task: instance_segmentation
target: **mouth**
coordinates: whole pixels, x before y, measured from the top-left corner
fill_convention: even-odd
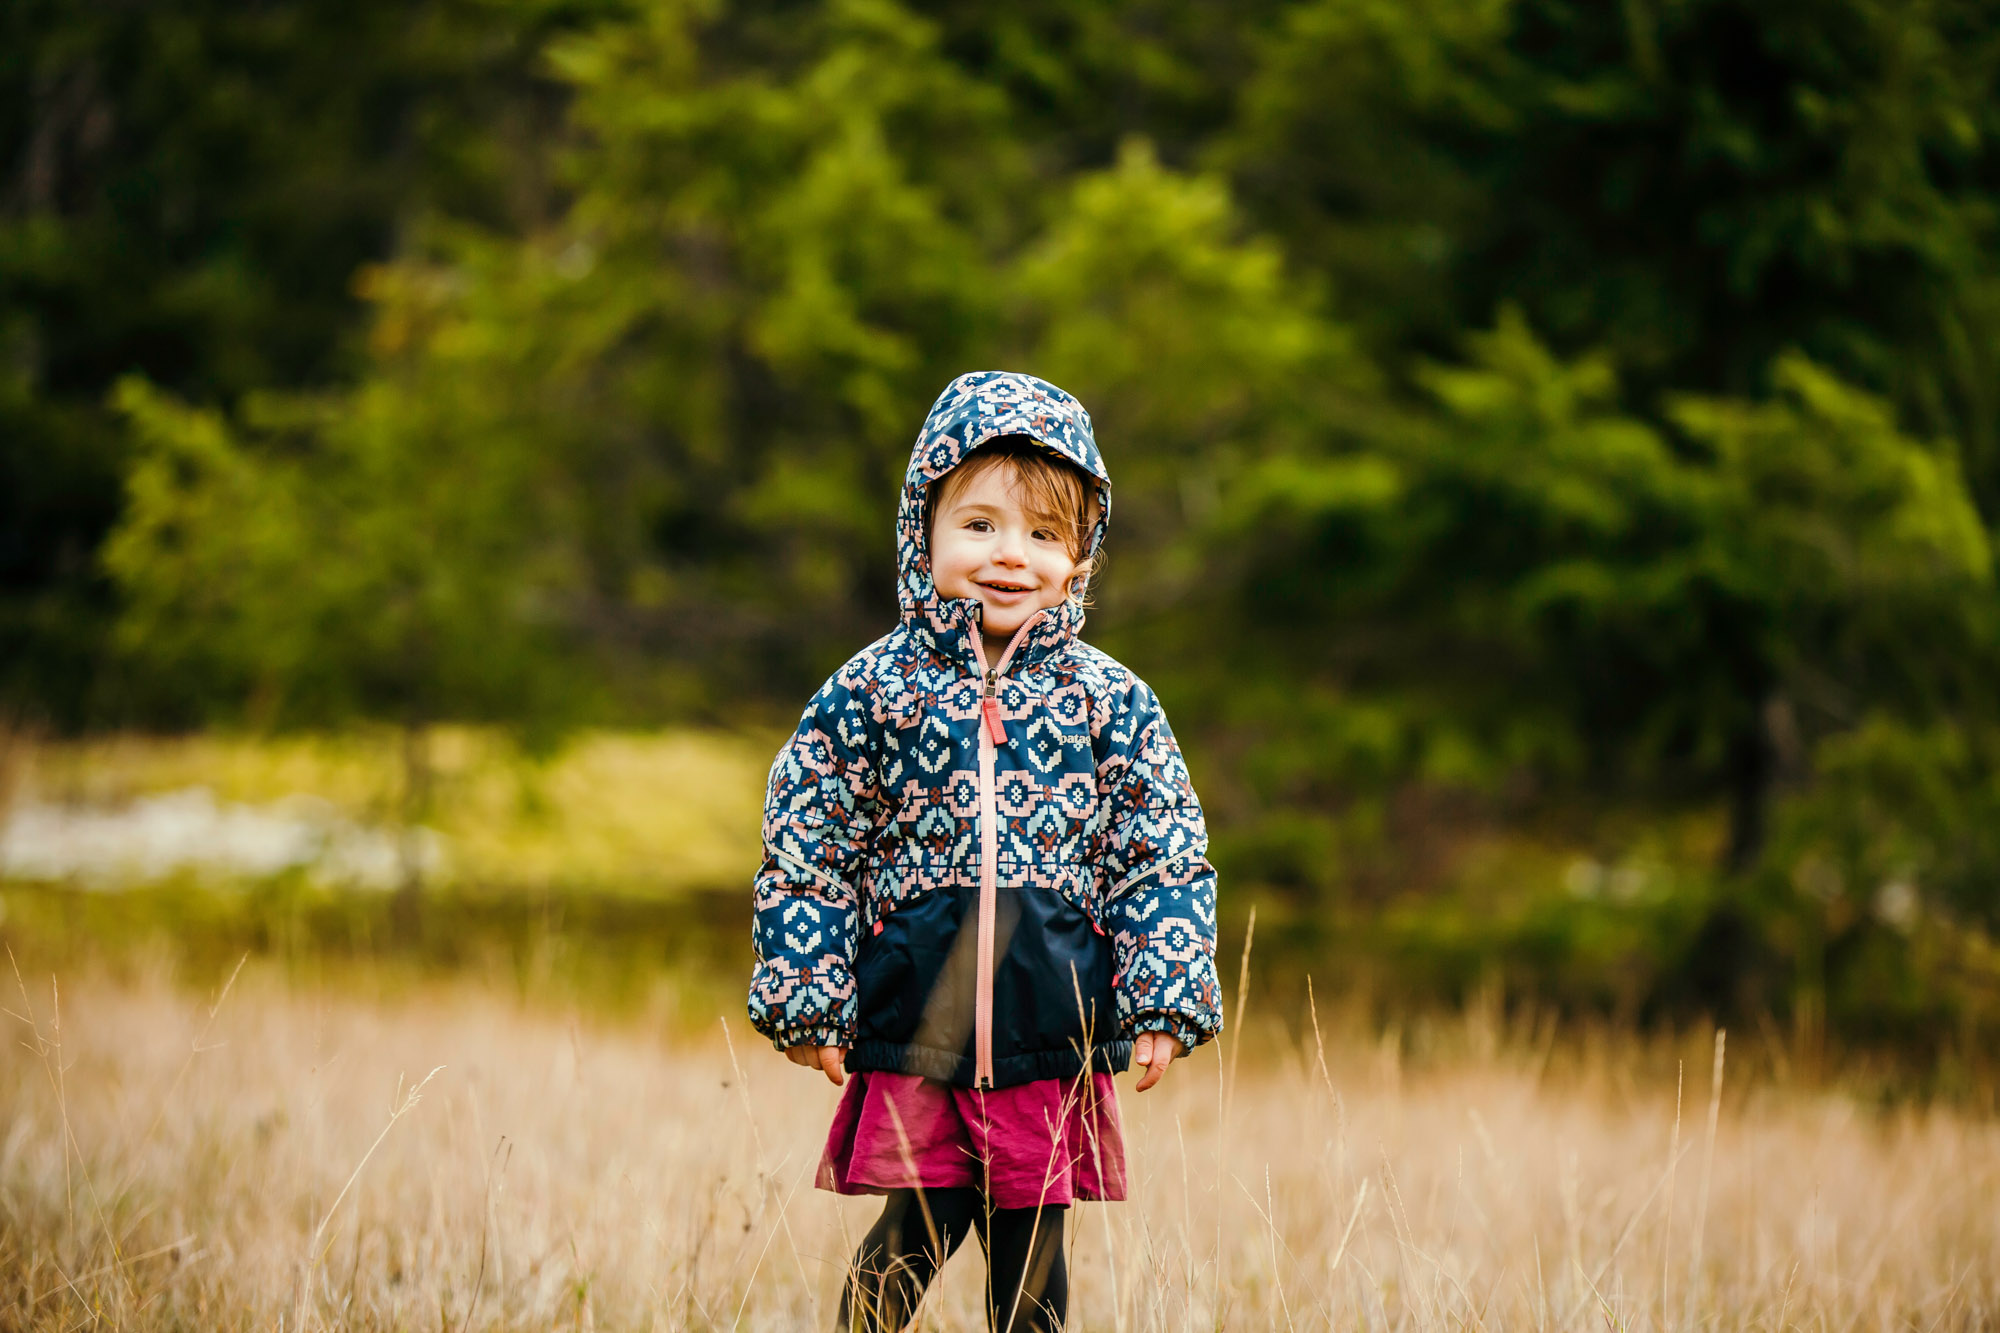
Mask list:
[[[1006,595],[1015,595],[1027,593],[1034,591],[1032,586],[1001,581],[979,581],[978,586],[986,590]]]

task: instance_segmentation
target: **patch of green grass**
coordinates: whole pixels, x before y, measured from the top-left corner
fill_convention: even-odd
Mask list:
[[[778,736],[684,730],[649,733],[586,733],[547,760],[527,756],[495,732],[447,727],[434,734],[429,749],[433,777],[419,819],[448,840],[447,882],[470,892],[581,887],[594,892],[647,896],[746,884],[758,866],[762,788]],[[169,738],[122,736],[28,747],[15,757],[11,788],[16,798],[103,808],[187,788],[207,788],[220,801],[261,806],[302,794],[320,798],[348,819],[375,826],[394,827],[406,807],[400,737],[386,730],[271,738],[221,734]]]
[[[390,894],[328,889],[293,875],[245,887],[214,886],[187,879],[109,893],[52,885],[0,885],[0,943],[32,971],[90,970],[133,976],[159,967],[199,989],[225,976],[246,955],[297,981],[322,983],[346,979],[378,993],[450,977],[537,1005],[580,1006],[606,1013],[631,1012],[653,1004],[662,986],[704,999],[703,1013],[740,1012],[751,966],[750,893],[693,890],[668,897],[575,891],[539,893],[433,889],[412,903]]]

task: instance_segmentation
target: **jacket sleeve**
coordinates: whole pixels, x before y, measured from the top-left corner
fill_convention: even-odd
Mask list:
[[[1104,913],[1115,956],[1114,998],[1123,1035],[1151,1030],[1171,1032],[1190,1050],[1220,1033],[1222,1017],[1215,965],[1215,872],[1208,860],[1205,821],[1178,745],[1152,691],[1136,679],[1102,724],[1111,744],[1100,748],[1100,790],[1107,793],[1109,809],[1100,864],[1105,886]]]
[[[870,744],[866,703],[834,677],[809,703],[795,732],[775,758],[768,781],[763,820],[763,862],[754,882],[753,941],[757,959],[747,1003],[752,1023],[781,1050],[798,1045],[852,1045],[857,1007],[853,971],[859,928],[859,889],[881,803]]]

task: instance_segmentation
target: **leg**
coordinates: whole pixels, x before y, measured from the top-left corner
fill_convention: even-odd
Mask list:
[[[1059,1206],[993,1210],[989,1220],[982,1207],[973,1220],[987,1248],[989,1317],[995,1333],[1045,1333],[1062,1328],[1067,1314],[1067,1273],[1063,1245],[1065,1208]]]
[[[970,1230],[980,1197],[975,1189],[944,1189],[922,1191],[903,1189],[888,1194],[882,1215],[863,1239],[852,1262],[841,1299],[838,1329],[890,1333],[903,1328],[909,1321],[929,1281]]]

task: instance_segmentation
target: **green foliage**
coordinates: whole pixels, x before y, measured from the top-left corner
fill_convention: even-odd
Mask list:
[[[215,413],[186,408],[140,380],[125,381],[117,394],[139,443],[125,519],[106,545],[106,566],[127,593],[123,643],[140,660],[245,691],[266,722],[325,725],[378,716],[418,728],[445,719],[494,719],[524,724],[531,735],[576,714],[563,627],[584,568],[563,476],[527,410],[448,370],[467,356],[519,358],[521,342],[469,327],[423,289],[384,275],[378,342],[383,372],[343,399],[254,398],[234,426]],[[420,328],[443,373],[418,381],[403,373],[403,346]]]
[[[1047,228],[1004,278],[1027,342],[1023,366],[1068,387],[1086,402],[1115,469],[1114,511],[1104,596],[1111,641],[1144,650],[1204,576],[1200,560],[1175,539],[1214,510],[1225,480],[1255,457],[1294,448],[1345,404],[1365,402],[1377,385],[1341,328],[1328,320],[1313,285],[1286,271],[1283,253],[1266,238],[1247,233],[1222,180],[1166,170],[1146,143],[1131,140],[1107,170],[1082,175],[1050,215]]]
[[[390,256],[410,220],[431,209],[509,226],[535,217],[552,202],[534,163],[554,105],[535,67],[544,38],[596,9],[590,0],[423,0],[418,4],[290,0],[247,6],[224,0],[107,8],[29,0],[0,15],[0,439],[0,699],[7,709],[68,726],[124,720],[187,721],[217,700],[162,691],[145,674],[126,674],[104,649],[119,607],[94,557],[119,515],[130,436],[107,399],[118,378],[135,372],[195,403],[231,406],[245,394],[342,383],[352,378],[365,312],[351,289],[357,266]]]
[[[1398,5],[1319,0],[1289,7],[1218,150],[1254,208],[1305,263],[1361,294],[1369,328],[1387,345],[1440,350],[1509,302],[1565,351],[1603,347],[1632,375],[1635,390],[1755,394],[1772,357],[1796,347],[1859,385],[1890,395],[1930,433],[1952,433],[1968,445],[1982,495],[1993,500],[1992,295],[1995,214],[1991,171],[2000,58],[1989,9],[1976,3],[1748,4],[1733,0],[1607,5],[1564,0],[1430,0]]]
[[[0,492],[8,527],[0,619],[8,698],[79,722],[145,719],[647,721],[789,705],[891,616],[893,499],[910,435],[939,385],[971,366],[1043,372],[1090,404],[1118,484],[1110,559],[1091,633],[1157,683],[1187,741],[1227,870],[1311,905],[1441,891],[1452,873],[1431,844],[1544,825],[1583,845],[1644,819],[1709,818],[1717,879],[1656,921],[1663,995],[1701,952],[1761,961],[1826,1002],[1922,952],[1871,906],[1889,885],[1965,928],[1991,916],[1996,657],[1993,524],[2000,509],[2000,26],[1981,4],[1264,0],[1223,11],[1132,0],[1007,5],[831,0],[773,10],[706,0],[347,7],[302,1],[101,17],[30,7],[0,58],[13,175],[0,210]]]
[[[2000,739],[1991,724],[1970,726],[1945,720],[1918,727],[1880,714],[1824,742],[1817,751],[1815,783],[1792,803],[1780,838],[1783,857],[1801,891],[1824,904],[1840,904],[1840,915],[1850,921],[1871,916],[1905,933],[1918,927],[1927,911],[1942,911],[1945,920],[1969,919],[1991,929],[2000,924],[2000,904],[1992,891],[2000,865]]]
[[[569,460],[612,640],[640,646],[648,657],[622,665],[639,707],[726,708],[745,691],[784,689],[823,668],[828,643],[856,643],[879,630],[893,584],[892,510],[913,416],[998,320],[998,285],[983,277],[991,242],[979,199],[1004,178],[1008,151],[991,94],[951,75],[925,25],[890,5],[836,5],[798,32],[768,33],[752,22],[734,33],[750,50],[706,64],[694,13],[663,5],[556,45],[550,60],[573,87],[576,136],[563,161],[575,202],[562,223],[515,246],[497,237],[459,240],[430,259],[462,284],[475,324],[490,317],[491,289],[517,288],[519,268],[548,275],[506,317],[534,329],[542,354],[531,365],[472,354],[447,371],[505,400],[576,404],[568,431],[592,445]]]
[[[1948,443],[1914,441],[1899,431],[1884,403],[1845,385],[1801,357],[1786,356],[1774,367],[1775,396],[1759,404],[1683,399],[1672,414],[1683,431],[1713,456],[1715,535],[1707,560],[1714,583],[1757,608],[1755,647],[1776,681],[1829,726],[1850,723],[1865,699],[1922,711],[1951,707],[1977,692],[1989,643],[1994,557],[1983,525]]]
[[[136,377],[121,384],[117,396],[140,441],[138,459],[128,472],[128,500],[122,525],[105,545],[105,567],[128,587],[124,637],[131,648],[171,675],[169,687],[200,694],[240,694],[254,688],[262,655],[266,671],[288,675],[300,669],[300,624],[291,614],[303,589],[294,586],[309,563],[296,480],[288,469],[257,466],[216,413],[194,410]]]
[[[1843,732],[1859,708],[1885,708],[1925,725],[1971,705],[1992,659],[1992,558],[1984,528],[1949,449],[1903,436],[1883,404],[1796,356],[1777,364],[1775,396],[1762,403],[1686,398],[1673,409],[1673,435],[1618,411],[1616,382],[1603,359],[1557,360],[1513,316],[1469,343],[1470,364],[1418,370],[1435,409],[1391,418],[1359,446],[1282,454],[1244,473],[1202,541],[1221,596],[1201,613],[1222,623],[1238,677],[1262,676],[1249,695],[1233,689],[1221,720],[1262,737],[1261,799],[1301,799],[1336,773],[1365,788],[1415,779],[1498,790],[1521,781],[1671,803],[1691,792],[1724,794],[1735,802],[1731,861],[1744,867],[1761,851],[1768,805],[1781,778],[1805,770],[1820,739]]]

